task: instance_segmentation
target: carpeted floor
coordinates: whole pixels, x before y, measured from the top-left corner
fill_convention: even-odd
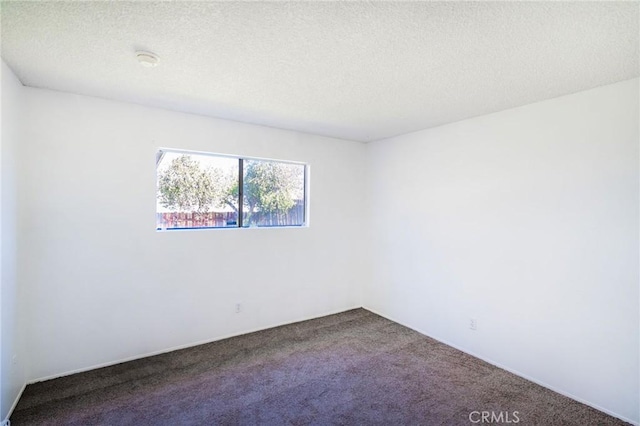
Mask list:
[[[465,425],[482,424],[482,411],[494,412],[494,423],[517,423],[524,425],[622,425],[626,423],[532,383],[367,311],[358,309],[339,314],[285,326],[61,378],[28,385],[11,418],[11,426],[30,425],[319,425]]]

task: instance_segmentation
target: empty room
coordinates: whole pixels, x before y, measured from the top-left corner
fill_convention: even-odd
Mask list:
[[[478,2],[4,1],[0,1],[1,68],[0,211],[0,426],[42,425],[640,425],[640,2]]]

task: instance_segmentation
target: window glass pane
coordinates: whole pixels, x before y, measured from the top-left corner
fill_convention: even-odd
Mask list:
[[[157,229],[211,228],[216,227],[238,227],[238,184],[239,162],[238,158],[233,158],[175,152],[160,152],[158,156],[157,171]]]
[[[304,224],[305,210],[305,165],[284,163],[274,161],[254,160],[244,160],[243,171],[243,226],[298,226]]]

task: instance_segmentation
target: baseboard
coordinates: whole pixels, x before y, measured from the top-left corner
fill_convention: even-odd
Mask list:
[[[236,333],[224,335],[214,338],[172,347],[156,351],[150,352],[121,359],[90,366],[29,380],[26,384],[31,384],[54,379],[97,369],[111,366],[152,356],[163,354],[178,350],[185,349],[226,339],[239,336],[295,323],[319,318],[361,308],[360,305],[328,312],[312,316],[270,325],[256,328]]]
[[[20,399],[28,383],[24,383],[21,389],[15,399],[7,414],[6,418],[0,424],[0,426],[10,426],[10,418]]]
[[[446,345],[454,348],[497,367],[555,392],[607,414],[636,426],[640,426],[638,422],[627,418],[598,405],[583,399],[563,390],[554,387],[544,382],[529,376],[509,367],[505,366],[486,357],[482,356],[436,336],[414,327],[406,324],[387,315],[381,313],[369,307],[363,306],[363,308],[375,314],[406,327],[426,336],[434,339]]]

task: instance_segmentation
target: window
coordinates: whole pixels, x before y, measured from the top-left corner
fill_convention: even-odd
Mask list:
[[[306,222],[306,187],[307,165],[299,163],[169,150],[159,150],[156,161],[157,179],[156,224],[157,230],[219,228],[304,226]]]

